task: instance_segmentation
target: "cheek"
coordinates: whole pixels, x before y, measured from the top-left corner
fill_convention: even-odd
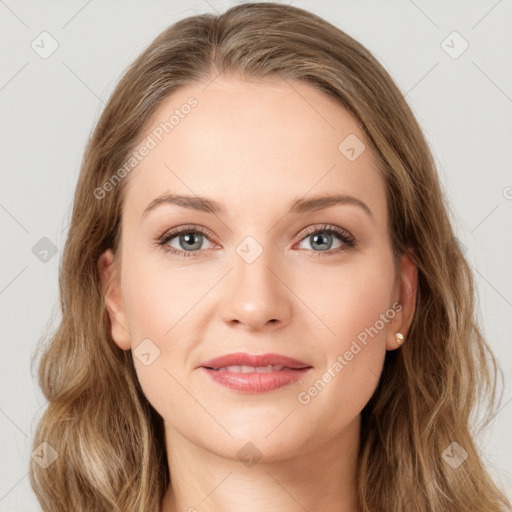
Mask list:
[[[149,257],[143,253],[139,256],[134,252],[123,266],[123,290],[127,319],[132,337],[132,345],[136,344],[139,339],[148,338],[154,339],[157,343],[170,336],[181,327],[181,322],[191,321],[186,316],[200,297],[199,293],[204,291],[198,282],[194,283],[193,274],[184,270],[168,268],[153,257]]]
[[[336,281],[336,295],[333,301],[329,303],[329,316],[335,324],[335,330],[339,335],[342,342],[356,337],[362,332],[374,325],[379,319],[381,314],[385,314],[390,306],[389,301],[391,294],[392,276],[384,274],[374,274],[351,273],[339,277]],[[379,323],[380,330],[385,331]]]
[[[317,306],[322,308],[321,317],[330,330],[323,330],[322,338],[318,340],[324,355],[319,377],[310,388],[303,388],[299,401],[312,414],[319,417],[326,430],[331,433],[355,417],[367,403],[377,386],[386,351],[385,340],[389,322],[394,316],[394,311],[390,310],[390,300],[394,278],[394,273],[391,258],[382,253],[380,258],[361,260],[360,266],[347,266],[330,276],[329,288],[331,295],[329,301],[318,301]]]
[[[188,398],[182,387],[178,384],[184,381],[185,364],[187,360],[187,337],[182,335],[190,318],[186,317],[187,312],[197,300],[193,301],[193,285],[186,286],[186,280],[174,280],[179,273],[165,272],[152,266],[150,258],[139,256],[134,251],[130,256],[123,259],[122,278],[127,327],[130,334],[134,364],[139,381],[145,396],[158,413],[165,417],[165,410],[177,410]],[[175,364],[177,360],[184,364]]]
[[[384,250],[373,251],[369,254],[354,257],[343,262],[339,265],[321,269],[315,272],[300,271],[300,278],[292,285],[307,306],[321,322],[322,328],[318,332],[321,337],[319,340],[330,357],[341,350],[362,332],[374,325],[381,315],[388,311],[394,283],[394,272],[391,252]],[[386,329],[378,323],[383,337]]]
[[[175,305],[181,301],[172,300],[172,296],[162,291],[162,281],[156,282],[149,279],[143,281],[132,298],[129,310],[133,360],[138,379],[144,394],[156,411],[164,418],[170,417],[170,411],[180,411],[184,403],[190,403],[190,397],[186,391],[187,377],[187,366],[190,340],[183,331],[188,320],[186,316],[180,321],[186,312],[176,311]]]

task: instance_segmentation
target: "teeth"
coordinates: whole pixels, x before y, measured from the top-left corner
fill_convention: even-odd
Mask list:
[[[256,367],[241,365],[243,366],[235,366],[221,367],[216,370],[219,371],[227,371],[235,373],[268,373],[276,371],[280,371],[285,367],[281,365],[270,365],[263,367]]]

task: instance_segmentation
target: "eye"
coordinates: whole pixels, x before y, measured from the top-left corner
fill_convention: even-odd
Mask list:
[[[333,255],[356,247],[356,239],[346,230],[337,226],[324,224],[320,226],[311,226],[301,233],[301,242],[307,241],[310,245],[309,251],[316,256]],[[185,225],[174,229],[164,234],[157,240],[157,244],[163,248],[168,253],[182,257],[186,257],[197,256],[204,251],[203,242],[210,239],[210,233],[200,226]],[[333,243],[333,239],[338,239],[339,245],[332,250]],[[174,245],[170,245],[172,241]]]
[[[305,232],[301,233],[302,238],[301,241],[303,242],[307,241],[311,248],[310,250],[314,256],[318,256],[329,255],[334,255],[353,248],[356,246],[356,240],[349,232],[344,229],[337,226],[325,224],[321,226],[312,226],[307,228]],[[332,250],[333,242],[333,238],[342,242]]]
[[[176,255],[186,257],[197,256],[201,249],[205,238],[208,240],[206,230],[205,230],[199,226],[182,226],[164,234],[162,238],[158,240],[158,244],[167,252]],[[173,246],[168,244],[176,238],[176,241]]]

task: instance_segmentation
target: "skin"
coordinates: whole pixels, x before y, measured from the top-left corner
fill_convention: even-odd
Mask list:
[[[163,499],[161,512],[191,511],[212,512],[279,510],[283,512],[310,511],[358,511],[356,474],[361,412],[377,386],[386,351],[398,348],[395,332],[407,334],[413,315],[418,272],[408,255],[401,256],[401,274],[395,273],[389,236],[385,182],[362,132],[347,111],[309,84],[279,80],[247,81],[234,77],[218,77],[211,85],[193,84],[171,95],[156,111],[143,138],[194,95],[199,104],[155,147],[129,175],[123,207],[121,246],[116,258],[108,249],[98,262],[111,323],[111,337],[122,350],[133,350],[148,337],[161,354],[147,367],[134,357],[137,374],[147,399],[163,418],[172,485]],[[250,394],[229,389],[214,382],[197,366],[216,356],[240,351],[252,354],[277,353],[293,357],[313,367],[303,380],[266,393]],[[323,376],[328,367],[349,349],[353,340],[397,302],[403,307],[306,406],[298,402],[298,395]],[[182,257],[166,253],[154,240],[172,228],[188,224],[205,227],[211,236],[201,236],[197,257]],[[200,212],[169,204],[154,209],[140,220],[146,205],[165,192],[204,196],[218,201],[226,210],[221,214]],[[289,202],[297,198],[335,193],[354,195],[371,209],[372,217],[356,204],[341,204],[306,214],[287,214]],[[323,252],[303,229],[324,224],[343,227],[357,239],[357,247],[334,254],[345,243],[333,234],[331,249]],[[348,134],[355,134],[367,146],[357,159],[350,162],[337,148]],[[249,234],[258,242],[264,252],[250,265],[235,250]],[[262,457],[249,468],[236,453],[250,441]],[[188,246],[177,235],[167,244],[186,252]]]

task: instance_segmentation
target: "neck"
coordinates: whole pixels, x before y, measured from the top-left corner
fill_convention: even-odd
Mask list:
[[[306,453],[298,452],[291,457],[280,460],[270,460],[267,456],[252,464],[243,464],[240,460],[221,456],[193,443],[166,424],[166,448],[170,471],[170,485],[163,499],[161,512],[222,512],[259,512],[263,510],[278,510],[282,512],[296,512],[300,510],[330,512],[359,512],[356,477],[360,430],[360,415],[335,437],[322,445]]]

